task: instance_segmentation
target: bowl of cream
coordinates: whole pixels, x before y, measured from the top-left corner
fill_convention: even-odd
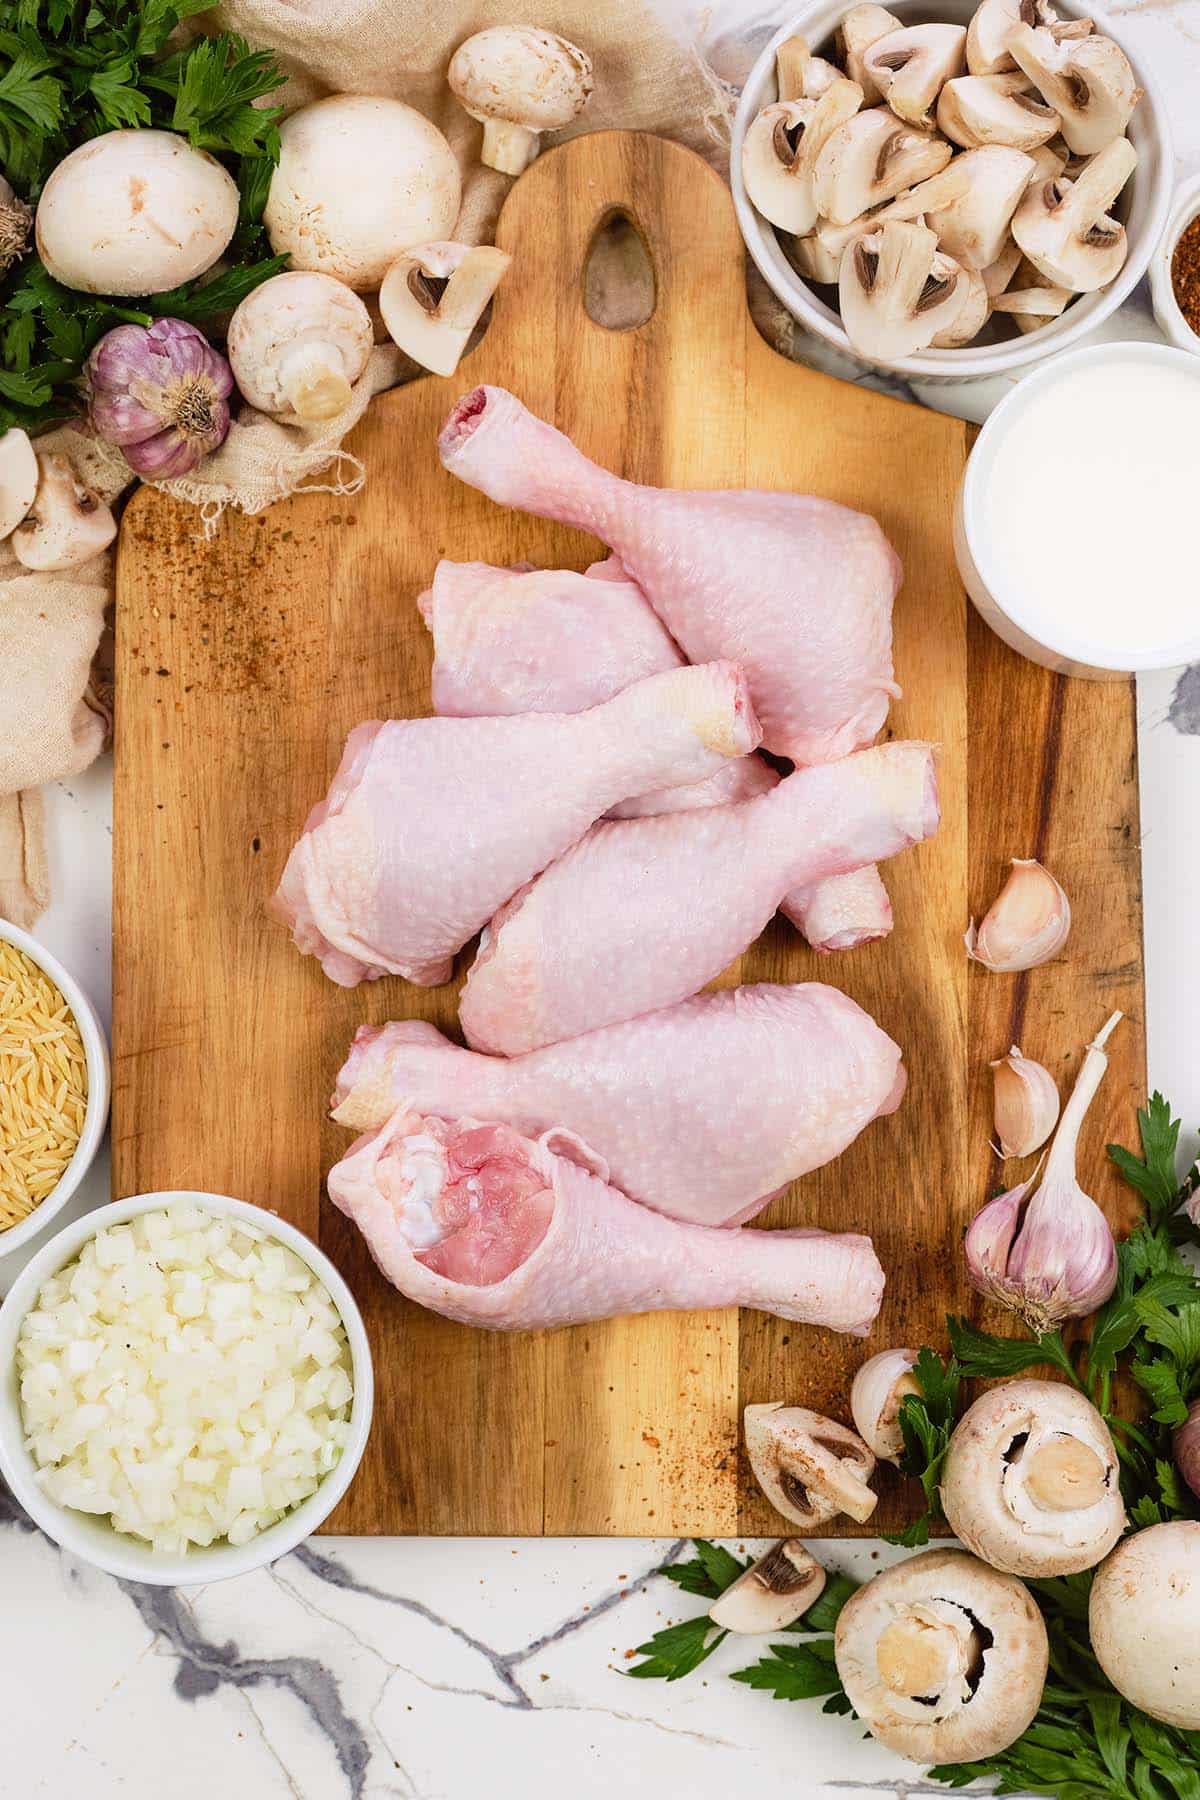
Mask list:
[[[1103,343],[1057,358],[1026,377],[992,412],[972,450],[958,495],[954,523],[955,552],[965,587],[979,612],[1005,642],[1027,657],[1059,672],[1094,679],[1118,679],[1137,671],[1172,667],[1200,658],[1200,619],[1192,583],[1183,577],[1193,558],[1196,502],[1196,446],[1200,441],[1200,358],[1151,342]]]

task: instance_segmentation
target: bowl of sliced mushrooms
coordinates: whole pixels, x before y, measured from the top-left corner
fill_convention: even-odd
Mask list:
[[[746,81],[733,132],[731,174],[740,227],[753,260],[776,295],[802,325],[858,361],[928,380],[974,379],[1014,371],[1071,345],[1115,311],[1145,272],[1166,221],[1173,164],[1164,108],[1154,82],[1107,26],[1055,0],[944,0],[936,13],[921,4],[847,6],[822,0],[795,16],[768,44]]]

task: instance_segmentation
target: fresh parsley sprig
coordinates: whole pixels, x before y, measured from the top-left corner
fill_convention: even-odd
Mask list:
[[[53,281],[34,254],[17,263],[0,282],[0,426],[38,430],[80,410],[79,382],[87,356],[106,331],[123,322],[148,323],[160,315],[184,318],[213,334],[245,295],[286,263],[268,254],[261,223],[271,173],[279,151],[279,111],[263,104],[285,79],[273,55],[228,32],[168,50],[168,40],[182,22],[207,8],[206,0],[0,0],[0,170],[20,196],[34,205],[52,169],[76,146],[105,131],[149,126],[179,132],[195,146],[219,157],[237,181],[241,199],[238,230],[215,280],[200,279],[172,292],[130,301],[75,292]]]

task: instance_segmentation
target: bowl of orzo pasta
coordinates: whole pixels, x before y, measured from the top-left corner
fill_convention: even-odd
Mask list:
[[[110,1082],[107,1042],[96,1010],[66,969],[28,933],[0,919],[0,1259],[21,1247],[48,1225],[78,1188],[101,1143],[108,1115]]]

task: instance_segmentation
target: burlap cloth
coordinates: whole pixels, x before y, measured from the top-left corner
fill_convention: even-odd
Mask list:
[[[452,143],[464,171],[463,205],[456,236],[467,241],[486,241],[511,181],[478,163],[481,129],[459,108],[445,85],[445,67],[457,43],[489,25],[524,21],[560,31],[587,49],[593,58],[596,88],[578,129],[618,126],[666,134],[721,162],[727,137],[725,96],[695,51],[640,0],[540,1],[527,7],[455,0],[231,0],[200,19],[201,29],[232,29],[277,53],[289,79],[282,100],[288,111],[328,92],[372,93],[400,97],[431,117]],[[83,770],[104,747],[110,720],[108,696],[92,671],[112,594],[111,552],[66,577],[25,574],[7,546],[0,544],[0,916],[28,925],[48,903],[50,886],[43,841],[38,786]],[[243,407],[222,447],[191,475],[160,485],[198,506],[210,531],[229,504],[255,514],[282,496],[304,489],[354,493],[368,473],[341,444],[376,392],[420,372],[389,345],[378,348],[345,413],[319,428],[290,427]],[[122,457],[73,427],[51,434],[92,486],[111,500],[133,479]]]

